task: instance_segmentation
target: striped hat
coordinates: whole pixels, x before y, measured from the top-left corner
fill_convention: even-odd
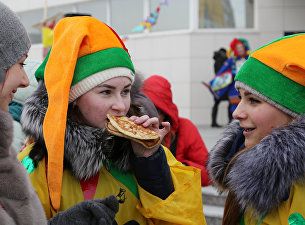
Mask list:
[[[278,39],[254,51],[240,69],[235,78],[235,85],[236,89],[241,88],[257,96],[286,113],[294,117],[305,113],[305,34],[295,34],[297,35],[286,36]]]
[[[79,17],[68,17],[61,20],[56,26],[54,30],[54,37],[52,49],[42,64],[37,70],[35,74],[37,79],[44,79],[48,95],[48,107],[43,124],[43,130],[44,138],[48,153],[48,164],[47,179],[51,202],[54,209],[59,209],[60,205],[62,182],[65,132],[68,104],[99,84],[109,79],[122,76],[127,77],[133,82],[134,78],[134,68],[128,52],[120,38],[110,27],[98,20],[88,16],[81,16]]]

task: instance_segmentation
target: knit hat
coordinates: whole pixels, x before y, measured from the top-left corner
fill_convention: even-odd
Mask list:
[[[48,164],[47,179],[51,202],[54,209],[59,209],[60,204],[63,169],[64,145],[68,103],[74,101],[75,99],[101,83],[109,79],[122,76],[127,77],[132,81],[134,80],[134,68],[127,50],[118,35],[108,26],[95,18],[87,16],[82,16],[78,17],[68,17],[63,19],[58,22],[54,30],[54,37],[52,49],[42,64],[35,73],[36,79],[44,79],[48,95],[48,107],[43,124],[43,130],[44,138],[48,153]]]
[[[15,13],[7,7],[7,6],[0,2],[0,83],[4,79],[5,71],[11,67],[24,56],[27,54],[31,45],[28,35],[25,28]]]
[[[301,114],[305,114],[305,66],[304,62],[305,56],[305,34],[298,34],[280,38],[254,51],[240,69],[235,78],[235,85],[236,89],[241,88],[255,95],[293,117],[296,117]]]

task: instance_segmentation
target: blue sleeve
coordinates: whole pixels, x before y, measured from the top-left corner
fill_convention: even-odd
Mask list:
[[[228,70],[229,69],[231,69],[232,59],[233,58],[228,58],[230,59],[227,59],[221,68],[218,72],[217,75],[219,75],[224,72]]]
[[[137,180],[139,185],[148,192],[164,200],[174,191],[174,186],[173,184],[169,166],[167,163],[166,155],[161,145],[157,152],[151,156],[147,158],[143,157],[137,157],[132,153],[131,161],[134,171]]]

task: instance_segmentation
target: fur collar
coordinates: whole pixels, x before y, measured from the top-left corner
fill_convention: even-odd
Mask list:
[[[223,186],[222,181],[227,164],[223,161],[230,150],[235,138],[241,129],[238,121],[233,121],[225,130],[223,136],[212,149],[209,156],[208,167],[209,173],[212,180],[221,191],[228,189],[235,194],[242,210],[251,207],[254,211],[260,215],[266,215],[270,210],[279,206],[283,201],[287,200],[287,194],[289,193],[291,185],[296,182],[304,182],[305,178],[305,116],[301,116],[293,122],[283,127],[279,128],[273,130],[271,135],[267,136],[257,145],[243,153],[234,160],[229,169]]]
[[[81,125],[68,118],[67,121],[65,136],[64,159],[64,166],[70,168],[75,177],[80,180],[83,179],[87,179],[95,175],[102,167],[104,162],[108,162],[108,158],[112,160],[114,166],[123,172],[127,172],[131,170],[130,157],[131,152],[130,141],[122,138],[116,137],[108,133],[105,128],[99,129],[87,126]],[[25,134],[34,138],[39,151],[46,151],[43,136],[42,126],[48,103],[48,99],[44,81],[39,81],[38,87],[31,97],[27,99],[26,103],[24,105],[21,120],[22,127]],[[140,92],[140,85],[137,83],[142,81],[136,79],[136,85],[132,86],[131,99]],[[133,113],[135,115],[142,115],[145,111],[145,103],[144,106],[136,109]]]

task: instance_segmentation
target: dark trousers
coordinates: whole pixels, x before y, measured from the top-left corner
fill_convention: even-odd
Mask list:
[[[212,126],[215,125],[213,126],[217,125],[217,116],[219,103],[222,101],[228,101],[229,104],[228,105],[227,111],[228,115],[228,122],[229,122],[233,119],[232,114],[230,108],[231,110],[231,105],[228,100],[228,96],[226,92],[222,97],[218,99],[214,98],[214,104],[212,108]]]

